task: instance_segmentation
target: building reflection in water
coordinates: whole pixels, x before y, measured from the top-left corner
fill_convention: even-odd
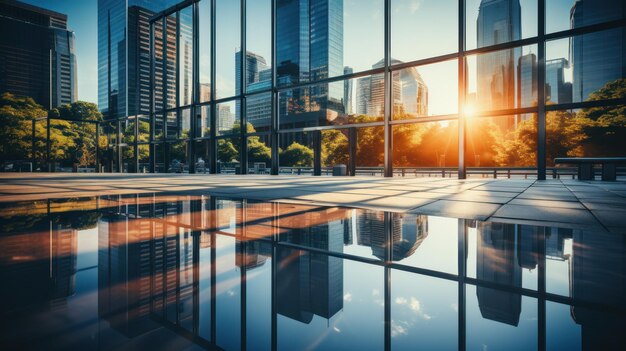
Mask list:
[[[98,211],[85,212],[82,220],[74,211],[64,215],[43,213],[22,230],[12,228],[3,219],[2,251],[0,255],[3,311],[14,314],[40,304],[58,306],[76,291],[77,228],[97,225],[97,312],[100,319],[126,338],[133,338],[164,327],[193,342],[206,347],[221,346],[216,340],[217,324],[223,322],[215,314],[219,284],[228,284],[217,277],[221,260],[217,257],[216,236],[232,237],[234,244],[227,253],[239,273],[240,312],[238,337],[244,339],[248,309],[245,305],[249,296],[266,296],[272,307],[266,319],[272,326],[272,341],[278,337],[276,318],[280,315],[308,326],[316,316],[329,320],[341,315],[345,306],[345,260],[360,260],[385,267],[389,270],[403,269],[402,260],[415,254],[423,243],[440,233],[429,233],[429,217],[424,215],[383,213],[378,211],[268,203],[197,196],[169,197],[102,197]],[[572,302],[571,319],[581,327],[581,342],[585,349],[609,348],[624,342],[626,299],[626,240],[623,235],[524,225],[459,220],[459,232],[475,231],[475,277],[468,276],[476,286],[476,296],[481,318],[516,327],[520,322],[523,296],[529,296],[528,290],[538,290],[532,296],[544,302],[557,298],[540,282],[536,289],[525,284],[523,271],[541,271],[539,278],[552,279],[551,273],[545,271],[545,261],[567,264],[568,296],[559,297],[555,302]],[[269,291],[250,291],[245,286],[258,269],[271,269]],[[346,248],[356,245],[371,251],[371,256],[359,258]],[[210,286],[208,297],[200,299],[199,289],[202,284]],[[463,278],[442,278],[465,284]],[[472,247],[459,243],[460,251]],[[470,237],[466,234],[458,239],[465,242]],[[387,281],[385,289],[394,289]],[[466,251],[460,257],[473,254]],[[386,265],[394,261],[393,269]],[[460,299],[459,306],[467,304]]]

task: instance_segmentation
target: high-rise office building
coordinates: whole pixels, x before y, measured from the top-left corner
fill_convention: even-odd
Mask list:
[[[265,58],[253,52],[246,51],[246,73],[245,80],[247,87],[247,92],[251,92],[263,90],[269,90],[271,86],[271,70],[268,66]],[[249,96],[246,100],[246,112],[247,121],[258,128],[269,128],[271,123],[271,102],[265,94]],[[241,91],[241,51],[235,52],[236,74],[235,81],[236,87],[236,91]],[[239,100],[236,101],[236,115],[241,117],[241,106]]]
[[[570,62],[573,67],[573,102],[585,101],[595,92],[602,88],[607,83],[626,77],[626,65],[624,61],[624,53],[626,49],[625,35],[625,28],[618,28],[610,30],[585,34],[572,37],[570,43]],[[583,1],[577,0],[570,11],[571,28],[576,29],[603,19],[611,18],[614,13],[622,11],[622,1],[606,0]]]
[[[569,68],[569,62],[563,58],[558,58],[560,59],[547,60],[546,63],[546,100],[556,104],[571,103],[572,101],[572,83],[565,81],[564,71]]]
[[[303,0],[278,0],[276,4],[277,20],[277,48],[276,55],[278,81],[279,85],[287,85],[319,80],[334,76],[340,76],[344,73],[343,56],[343,0],[323,0],[319,1]],[[292,101],[311,100],[302,102],[315,105],[316,116],[326,116],[322,118],[333,118],[338,113],[344,113],[342,101],[344,92],[340,85],[326,84],[318,84],[301,91],[298,89],[290,95],[284,93],[279,104],[286,107],[288,98]],[[283,109],[281,115],[287,117],[288,109]]]
[[[481,222],[477,229],[476,279],[517,288],[522,288],[522,271],[518,261],[515,248],[516,240],[516,226],[512,224]],[[476,288],[478,302],[481,315],[485,318],[514,326],[518,326],[521,310],[521,294],[479,286]]]
[[[352,107],[353,101],[353,79],[348,79],[344,81],[344,93],[343,98],[344,112],[348,115],[353,115],[353,105]],[[344,75],[351,74],[353,73],[353,69],[347,65],[344,69]]]
[[[418,116],[423,116],[428,114],[428,88],[416,68],[413,67],[392,72],[392,89],[393,109],[394,113],[407,114]],[[360,78],[357,82],[357,99],[356,103],[357,109],[357,114],[366,114],[372,116],[382,116],[384,112],[384,101],[385,97],[384,88],[384,74],[376,74],[369,77]],[[383,67],[384,61],[382,60],[372,66],[372,68],[378,68]],[[398,64],[403,62],[392,58],[392,64]]]
[[[150,33],[149,20],[155,13],[177,4],[179,0],[98,0],[98,105],[105,119],[109,119],[149,113],[150,101]],[[165,60],[168,74],[165,78],[175,87],[175,69],[177,61],[176,38],[176,18],[169,16],[167,22],[166,29],[169,46],[165,57],[155,55],[155,65],[160,66]],[[156,68],[155,73],[155,104],[163,103],[163,75]],[[185,77],[191,69],[191,57],[185,47],[189,48],[189,44],[182,43],[180,53],[184,63],[186,56],[190,66],[182,69],[181,76]],[[158,47],[162,48],[163,28],[155,28],[155,52],[159,53]],[[181,26],[181,38],[185,38],[184,34],[191,31],[190,26]],[[181,95],[189,96],[191,92],[181,91]],[[172,97],[169,91],[168,98],[175,101],[175,93]],[[191,23],[190,17],[183,22]]]
[[[76,101],[77,95],[76,58],[74,48],[74,32],[67,28],[67,15],[11,0],[0,1],[0,33],[4,33],[0,38],[0,93],[8,92],[21,97],[31,97],[39,104],[48,109]]]
[[[515,66],[521,55],[521,48],[514,48],[478,55],[477,60],[477,102],[481,109],[511,109],[516,107],[515,79],[516,75]],[[481,47],[499,44],[521,39],[521,13],[519,0],[481,0],[477,21],[477,46]]]

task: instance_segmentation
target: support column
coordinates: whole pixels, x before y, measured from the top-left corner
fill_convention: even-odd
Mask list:
[[[322,136],[321,131],[317,130],[317,131],[312,132],[313,136],[314,158],[314,164],[313,175],[316,176],[321,176],[321,159],[322,155],[321,148]]]
[[[350,176],[356,176],[356,163],[357,154],[358,132],[357,128],[349,128],[348,140],[349,150],[349,159],[348,172]]]
[[[36,168],[36,121],[34,118],[31,122],[32,124],[31,145],[31,172],[34,172]]]
[[[101,168],[100,164],[100,160],[99,156],[100,152],[99,142],[100,136],[100,123],[96,121],[95,126],[96,132],[95,153],[95,165],[96,169],[95,171],[96,173],[100,173],[100,168]]]

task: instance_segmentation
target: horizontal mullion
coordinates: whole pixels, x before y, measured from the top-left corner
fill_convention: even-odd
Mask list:
[[[380,121],[382,122],[360,123],[352,124],[336,125],[322,126],[310,127],[294,128],[284,129],[280,129],[276,132],[281,133],[304,132],[309,132],[327,130],[339,129],[358,128],[369,127],[384,126],[384,122]]]
[[[581,102],[560,104],[548,105],[544,106],[546,111],[567,110],[583,108],[600,107],[610,107],[618,105],[622,105],[626,104],[626,98],[617,98],[619,99],[599,100],[587,101]]]
[[[459,115],[457,114],[451,114],[447,115],[426,116],[408,119],[403,119],[391,120],[390,123],[391,125],[408,124],[417,123],[432,122],[452,120],[457,120]]]

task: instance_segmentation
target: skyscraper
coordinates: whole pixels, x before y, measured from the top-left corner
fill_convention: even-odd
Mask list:
[[[546,62],[546,92],[547,100],[557,104],[570,103],[572,102],[572,83],[566,82],[564,75],[564,70],[569,68],[569,62],[563,58],[548,60]]]
[[[571,37],[570,45],[570,62],[573,67],[573,102],[586,101],[591,94],[599,90],[607,83],[626,77],[626,66],[624,62],[624,53],[626,49],[624,28],[617,28],[606,31],[596,32]],[[571,29],[579,28],[600,20],[611,18],[613,13],[620,13],[623,5],[621,1],[607,0],[601,0],[587,1],[577,0],[570,11]]]
[[[105,119],[116,118],[149,113],[150,99],[150,34],[149,19],[157,12],[174,5],[180,1],[174,0],[98,0],[98,105]],[[160,59],[164,59],[170,66],[167,73],[174,72],[170,69],[176,66],[176,19],[169,16],[168,21],[167,31],[169,43],[174,43],[173,47],[168,47],[168,53],[164,57],[156,55],[157,65],[161,64]],[[164,97],[162,93],[162,74],[156,70],[155,91],[159,92],[156,96],[156,103]],[[162,37],[163,33],[161,28],[155,28],[155,37]],[[156,38],[155,43],[156,50],[161,44]],[[181,26],[183,34],[189,30]],[[182,76],[188,69],[183,69]],[[187,51],[181,50],[183,56]]]
[[[522,287],[522,271],[517,258],[515,249],[516,229],[514,224],[509,224],[482,222],[478,225],[477,232],[476,279],[518,288]],[[518,326],[521,310],[521,294],[479,286],[476,288],[478,302],[481,315],[485,318],[514,326]]]
[[[477,102],[481,109],[510,109],[516,107],[515,65],[521,56],[521,48],[514,48],[477,55]],[[481,0],[477,22],[477,46],[481,47],[495,45],[521,39],[521,13],[519,0]]]
[[[353,114],[352,98],[353,94],[353,79],[348,79],[344,81],[344,93],[343,102],[345,113],[349,115]],[[353,73],[353,69],[347,65],[344,69],[344,75],[351,74]]]
[[[288,85],[318,80],[334,76],[340,76],[344,73],[343,56],[343,0],[278,0],[276,4],[277,18],[277,48],[276,55],[278,81],[279,85]],[[328,116],[327,110],[339,111],[344,92],[340,85],[320,84],[309,87],[303,94],[307,94],[312,102],[319,107],[317,116]],[[299,91],[291,96],[283,95],[283,99],[289,98],[299,100],[304,98]],[[282,109],[281,114],[286,115],[289,109]],[[280,101],[280,105],[285,107],[286,101]]]
[[[393,109],[394,113],[409,114],[417,116],[423,116],[428,114],[428,88],[415,67],[409,68],[392,72],[392,89]],[[369,77],[360,78],[357,82],[357,99],[356,104],[357,114],[366,114],[372,116],[382,116],[384,112],[384,74],[376,74]],[[372,68],[378,68],[383,67],[384,61],[382,60],[372,66]],[[403,62],[392,58],[391,63],[396,65]]]
[[[246,73],[245,80],[247,87],[247,92],[252,92],[271,88],[271,69],[267,65],[265,58],[248,50],[246,53]],[[246,105],[247,121],[257,127],[264,127],[269,128],[271,123],[271,102],[264,93],[261,95],[254,95],[247,98]],[[236,91],[241,91],[241,52],[240,50],[235,53],[236,71],[235,83],[236,85]],[[241,116],[241,106],[238,99],[236,105],[236,115]]]
[[[21,97],[31,97],[39,104],[48,109],[73,102],[77,100],[76,67],[76,57],[74,51],[74,32],[67,28],[67,15],[11,0],[0,1],[0,33],[4,33],[0,38],[0,93],[8,92]]]

